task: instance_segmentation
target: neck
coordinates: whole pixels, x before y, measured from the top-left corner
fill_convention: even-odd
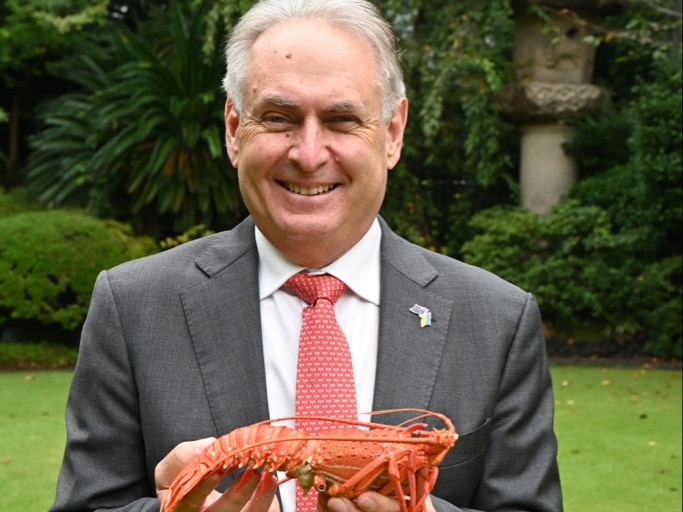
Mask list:
[[[311,269],[317,269],[325,267],[338,259],[346,253],[358,240],[349,245],[341,247],[333,245],[329,243],[320,243],[312,244],[304,242],[294,243],[287,247],[278,247],[285,257],[295,264]]]

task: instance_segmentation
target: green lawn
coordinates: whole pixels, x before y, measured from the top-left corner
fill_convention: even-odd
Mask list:
[[[682,510],[681,467],[681,372],[663,370],[554,367],[553,372],[556,400],[556,428],[560,443],[559,463],[562,474],[566,512],[675,512]],[[0,499],[0,511],[44,512],[52,501],[64,440],[63,410],[71,374],[67,372],[36,372],[0,373],[0,480],[3,484]]]
[[[682,510],[681,371],[633,369],[611,369],[576,367],[556,367],[553,372],[556,406],[556,429],[560,445],[559,461],[565,496],[565,508],[567,512],[609,511],[630,512],[678,512]]]
[[[0,373],[0,479],[2,490],[0,494],[0,511],[45,512],[54,498],[55,486],[65,440],[64,410],[71,373],[64,371],[49,371],[45,372],[20,372]]]

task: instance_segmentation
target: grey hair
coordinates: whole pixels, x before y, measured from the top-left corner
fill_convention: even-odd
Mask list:
[[[306,19],[321,19],[339,28],[350,32],[368,41],[374,48],[380,75],[380,87],[383,102],[382,113],[385,120],[389,120],[393,114],[396,102],[405,96],[405,86],[398,51],[397,39],[390,24],[383,18],[375,5],[366,0],[260,0],[239,21],[234,28],[227,44],[226,55],[227,70],[223,82],[224,91],[230,96],[236,112],[241,112],[243,107],[243,96],[250,49],[259,36],[274,25],[284,21]]]

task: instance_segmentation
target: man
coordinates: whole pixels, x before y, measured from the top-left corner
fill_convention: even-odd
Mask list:
[[[240,426],[293,414],[298,340],[303,302],[283,285],[289,277],[303,270],[325,271],[348,285],[335,309],[352,354],[359,411],[412,407],[435,410],[453,419],[460,437],[441,465],[438,481],[427,503],[427,511],[502,510],[554,512],[562,509],[552,421],[553,402],[538,308],[532,296],[486,272],[417,247],[397,237],[378,216],[390,170],[399,160],[408,109],[391,29],[366,0],[266,0],[253,7],[234,30],[227,51],[226,145],[251,216],[230,232],[217,234],[102,273],[96,282],[67,408],[67,444],[53,512],[106,509],[148,511],[163,509],[169,486],[182,467],[215,438]],[[259,477],[252,477],[221,494],[213,490],[219,479],[209,479],[179,505],[177,511],[295,510],[293,483],[282,486],[277,499],[274,479],[266,479],[252,499]],[[319,511],[399,511],[395,499],[368,492],[356,500],[320,499]],[[415,305],[431,312],[431,325],[409,310]]]

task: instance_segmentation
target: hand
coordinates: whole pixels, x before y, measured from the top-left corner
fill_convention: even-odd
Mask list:
[[[353,501],[343,498],[337,498],[321,499],[319,509],[328,512],[399,512],[400,508],[398,502],[394,499],[372,492],[366,492]],[[425,502],[425,512],[436,512],[429,495]]]
[[[225,493],[217,492],[215,488],[220,482],[221,476],[213,476],[205,478],[179,503],[174,511],[178,512],[280,512],[279,502],[275,497],[277,486],[277,479],[271,474],[264,473],[262,477],[257,471],[247,470],[235,480]],[[200,440],[181,443],[174,448],[155,468],[155,478],[157,493],[161,506],[160,512],[166,512],[165,504],[168,494],[168,489],[175,478],[185,466],[215,440],[215,438],[205,438]]]

